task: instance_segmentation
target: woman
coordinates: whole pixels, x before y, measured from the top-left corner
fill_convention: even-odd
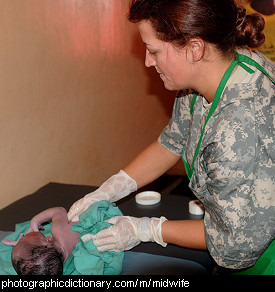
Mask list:
[[[77,220],[79,214],[96,201],[105,199],[114,202],[156,179],[174,165],[182,158],[190,181],[189,187],[205,207],[205,220],[170,221],[165,218],[149,218],[115,217],[110,220],[114,225],[92,237],[99,251],[112,250],[118,251],[131,249],[142,241],[153,241],[163,246],[169,243],[196,249],[208,249],[211,255],[219,266],[234,269],[239,269],[251,267],[272,242],[275,231],[274,209],[275,179],[275,118],[275,87],[274,83],[275,65],[260,53],[251,51],[264,44],[264,19],[259,15],[246,15],[245,10],[237,7],[233,0],[133,0],[130,6],[129,20],[137,25],[146,48],[145,66],[154,67],[168,90],[179,90],[174,107],[172,119],[157,141],[142,152],[122,171],[110,178],[96,191],[87,195],[72,206],[68,215],[70,220]]]

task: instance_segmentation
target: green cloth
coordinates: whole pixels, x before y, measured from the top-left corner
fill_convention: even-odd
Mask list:
[[[85,242],[81,240],[75,247],[69,259],[64,263],[63,274],[66,275],[113,275],[121,273],[124,253],[106,252],[99,253],[92,240]],[[122,214],[118,207],[106,201],[102,201],[93,204],[83,213],[80,215],[79,222],[71,226],[72,230],[80,233],[80,237],[87,233],[94,234],[112,225],[104,221],[115,216],[121,216]],[[0,246],[0,275],[16,275],[16,273],[12,266],[11,259],[11,255],[12,247],[4,245],[1,241]],[[27,221],[16,225],[15,232],[5,238],[7,239],[18,240],[21,232],[25,234],[29,227],[31,221]],[[51,236],[51,224],[46,224],[43,231],[42,231],[45,236]]]
[[[275,275],[275,240],[272,241],[272,242],[262,255],[260,257],[257,261],[254,266],[245,270],[240,272],[234,273],[234,275]]]
[[[124,253],[106,252],[99,253],[92,240],[86,242],[80,241],[75,247],[70,258],[66,262],[64,265],[64,274],[71,275],[116,275],[121,273]],[[121,216],[122,214],[118,207],[106,201],[102,201],[92,204],[86,211],[80,215],[79,222],[71,226],[71,229],[76,232],[80,233],[80,237],[86,234],[95,234],[102,230],[112,225],[104,221],[115,216]],[[75,269],[71,268],[75,265]]]

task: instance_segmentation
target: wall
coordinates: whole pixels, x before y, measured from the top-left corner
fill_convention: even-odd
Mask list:
[[[161,81],[154,71],[144,68],[144,47],[138,35],[135,25],[128,23],[126,16],[129,0],[0,0],[0,162],[0,209],[51,181],[67,183],[97,185],[126,165],[139,151],[156,139],[170,115],[174,94],[164,90]]]

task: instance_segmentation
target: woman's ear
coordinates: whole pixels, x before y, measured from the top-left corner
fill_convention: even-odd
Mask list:
[[[187,48],[188,54],[187,52],[187,57],[189,61],[189,62],[194,63],[199,61],[203,58],[205,51],[205,42],[200,38],[193,38],[188,41]]]

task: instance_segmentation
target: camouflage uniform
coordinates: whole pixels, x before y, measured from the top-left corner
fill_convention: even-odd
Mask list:
[[[222,95],[216,110],[207,123],[199,153],[195,162],[193,174],[189,186],[193,192],[203,204],[205,208],[204,226],[207,245],[210,253],[219,266],[235,269],[246,268],[252,266],[273,240],[275,232],[275,86],[268,77],[251,67],[258,72],[258,77],[251,83],[228,83]],[[177,155],[182,156],[185,146],[188,165],[192,164],[194,153],[209,109],[209,105],[204,97],[198,96],[194,107],[193,116],[190,115],[190,106],[194,93],[180,91],[175,101],[172,119],[159,138],[159,142],[169,150]],[[275,64],[266,58],[260,53],[253,53],[253,56],[258,58],[258,62],[274,79],[275,73]],[[249,56],[248,50],[245,54]]]

